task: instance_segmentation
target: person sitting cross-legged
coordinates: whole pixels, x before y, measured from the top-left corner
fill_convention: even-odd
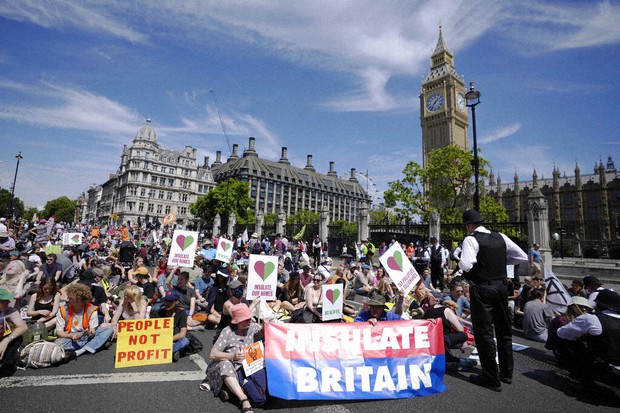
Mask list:
[[[97,312],[98,308],[90,303],[92,297],[90,288],[83,284],[79,283],[69,284],[66,291],[67,299],[67,305],[61,307],[56,317],[56,335],[58,338],[54,341],[66,350],[65,355],[65,361],[71,360],[87,352],[93,354],[105,345],[113,334],[114,330],[112,326],[99,327],[99,321]]]

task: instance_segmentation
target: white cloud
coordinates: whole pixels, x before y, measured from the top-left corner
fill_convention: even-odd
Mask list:
[[[522,125],[520,122],[516,122],[509,125],[503,127],[499,129],[493,131],[486,135],[482,137],[478,140],[480,144],[488,144],[513,135],[521,129]]]
[[[0,15],[16,20],[25,21],[48,28],[55,28],[62,29],[68,27],[73,27],[98,33],[104,33],[116,37],[122,38],[135,43],[145,43],[149,39],[144,35],[131,29],[128,24],[121,22],[121,17],[111,16],[106,12],[110,9],[100,2],[91,2],[90,6],[87,1],[56,0],[13,0],[9,2],[0,3]],[[97,10],[97,6],[103,10]]]
[[[12,120],[17,122],[57,128],[101,133],[109,137],[114,136],[126,136],[135,133],[138,125],[142,123],[144,118],[140,116],[133,110],[119,103],[102,96],[76,88],[45,82],[35,85],[22,85],[16,82],[0,81],[0,89],[18,90],[22,92],[24,97],[28,96],[35,97],[37,102],[44,101],[38,104],[27,104],[19,102],[5,102],[0,108],[0,119]]]
[[[562,2],[558,4],[530,1],[515,3],[513,7],[506,7],[503,28],[507,30],[516,41],[516,45],[526,54],[541,54],[549,51],[580,48],[593,47],[618,43],[620,39],[620,4],[606,1],[589,1],[578,3]]]

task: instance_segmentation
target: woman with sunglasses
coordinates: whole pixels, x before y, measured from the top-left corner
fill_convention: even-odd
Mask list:
[[[45,260],[45,264],[41,266],[40,269],[44,276],[49,277],[53,277],[58,284],[60,281],[60,277],[62,273],[62,265],[57,262],[57,255],[52,253],[47,255]]]
[[[322,315],[321,310],[322,304],[321,300],[322,296],[322,291],[323,279],[320,274],[315,274],[313,277],[313,283],[309,285],[306,289],[306,311],[308,311],[314,315],[312,322],[322,322]]]

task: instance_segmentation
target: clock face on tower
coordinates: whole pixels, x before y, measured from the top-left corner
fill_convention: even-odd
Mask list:
[[[460,93],[458,93],[456,97],[457,107],[459,111],[463,112],[465,109],[466,105],[464,96]]]
[[[436,93],[427,98],[426,105],[427,109],[431,112],[434,112],[438,110],[443,106],[444,102],[444,97],[442,94]]]

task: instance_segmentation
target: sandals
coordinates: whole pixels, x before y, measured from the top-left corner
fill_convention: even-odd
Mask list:
[[[250,405],[250,407],[243,407],[243,403],[246,402],[250,403],[248,399],[246,398],[241,400],[240,401],[241,405],[240,410],[241,413],[253,413],[253,409]]]

